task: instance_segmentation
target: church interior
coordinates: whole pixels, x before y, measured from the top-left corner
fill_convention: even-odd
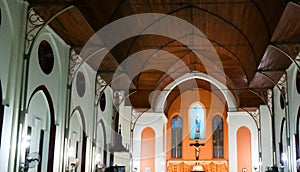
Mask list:
[[[262,172],[269,171],[300,172],[300,0],[0,0],[0,172],[98,172],[102,171],[133,172]]]

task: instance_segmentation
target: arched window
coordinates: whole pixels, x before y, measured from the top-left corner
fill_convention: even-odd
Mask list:
[[[190,112],[190,139],[199,139],[204,140],[204,133],[205,133],[204,129],[205,121],[204,114],[204,110],[202,106],[199,105],[201,104],[196,104],[192,106]]]
[[[214,159],[215,158],[222,158],[224,156],[223,145],[223,121],[221,116],[219,115],[218,115],[213,118],[213,150]]]
[[[178,115],[177,115],[172,118],[172,149],[171,154],[172,158],[178,158],[182,157],[182,120],[180,116]]]

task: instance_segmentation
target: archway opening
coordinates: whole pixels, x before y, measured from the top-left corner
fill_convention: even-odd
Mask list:
[[[238,163],[237,161],[238,170],[236,171],[252,171],[252,163],[251,144],[251,134],[250,130],[246,127],[242,127],[238,129],[237,134],[237,157]]]
[[[146,127],[142,132],[141,137],[142,138],[141,151],[141,172],[154,172],[155,170],[155,139],[156,135],[154,130],[150,127]]]

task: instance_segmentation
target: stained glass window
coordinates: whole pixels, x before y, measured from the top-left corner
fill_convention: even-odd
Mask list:
[[[205,122],[204,113],[204,109],[198,104],[194,104],[196,105],[193,105],[190,111],[190,139],[199,139],[204,140],[204,132],[205,134],[204,128]]]
[[[221,116],[220,115],[216,115],[213,119],[213,146],[214,158],[220,158],[224,157],[223,144],[223,121]]]
[[[172,118],[172,150],[171,152],[172,158],[178,158],[182,157],[182,120],[180,116],[178,115],[177,115]]]

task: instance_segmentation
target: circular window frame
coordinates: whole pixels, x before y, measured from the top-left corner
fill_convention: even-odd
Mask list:
[[[42,71],[47,75],[48,75],[53,71],[54,65],[54,55],[53,50],[50,43],[46,40],[42,40],[39,45],[38,50],[38,59],[39,65]]]
[[[76,77],[76,90],[79,97],[83,97],[85,95],[86,89],[86,84],[85,77],[83,73],[84,72],[78,71]]]
[[[105,92],[103,92],[100,97],[99,103],[100,109],[102,112],[105,111],[106,107],[106,96]]]
[[[280,106],[282,110],[285,108],[285,97],[281,92],[280,97]]]

